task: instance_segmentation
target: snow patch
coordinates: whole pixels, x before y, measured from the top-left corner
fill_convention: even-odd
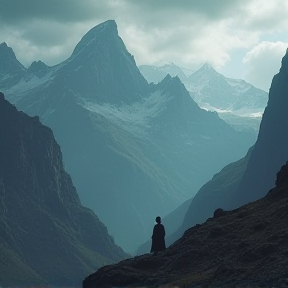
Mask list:
[[[90,102],[82,98],[84,108],[93,113],[98,114],[102,116],[120,127],[125,130],[140,135],[144,135],[147,133],[145,131],[150,128],[150,122],[151,118],[155,117],[160,114],[165,108],[165,103],[171,99],[165,95],[163,95],[159,92],[155,92],[148,97],[139,102],[134,103],[130,105],[126,104],[118,107],[107,103],[101,105],[96,103]]]
[[[44,77],[40,78],[36,77],[38,76],[33,76],[32,78],[27,81],[22,78],[18,84],[17,84],[8,90],[9,94],[12,94],[16,93],[21,92],[21,93],[32,89],[49,81],[50,80],[51,80],[55,77],[52,77],[52,72],[48,72]]]

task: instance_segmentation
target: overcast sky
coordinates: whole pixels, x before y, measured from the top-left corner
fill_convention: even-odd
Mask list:
[[[285,53],[288,46],[288,0],[282,0],[109,0],[0,0],[0,43],[6,42],[8,46],[12,47],[19,61],[27,67],[35,60],[41,60],[48,65],[58,64],[70,56],[75,46],[86,32],[100,23],[113,18],[118,26],[119,35],[123,40],[129,52],[133,54],[138,65],[149,64],[157,66],[172,62],[181,67],[193,69],[206,62],[210,63],[218,71],[226,76],[233,78],[242,78],[258,87],[268,91],[273,75],[279,71],[281,60]]]

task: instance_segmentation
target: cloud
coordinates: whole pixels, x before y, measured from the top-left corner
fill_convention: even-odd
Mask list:
[[[287,27],[288,21],[287,15],[288,11],[288,2],[280,0],[276,1],[267,1],[263,6],[263,1],[257,0],[259,1],[252,1],[247,5],[246,9],[246,13],[247,17],[242,17],[237,20],[237,25],[241,25],[245,30],[262,32],[265,31],[265,33],[274,32],[280,29],[284,29]]]
[[[0,22],[15,26],[16,25],[39,19],[49,21],[55,21],[63,23],[85,21],[105,16],[109,10],[109,1],[77,0],[37,0],[1,0],[0,5]]]
[[[183,67],[192,68],[204,62],[208,62],[217,68],[230,64],[231,52],[240,49],[251,49],[259,44],[260,38],[268,32],[272,35],[281,31],[287,31],[288,21],[288,5],[286,0],[269,1],[263,5],[263,0],[176,0],[147,0],[143,1],[127,0],[24,0],[0,0],[0,42],[5,41],[15,52],[21,63],[27,66],[34,60],[41,60],[50,65],[56,64],[68,58],[76,45],[88,30],[100,23],[110,19],[116,20],[120,36],[124,41],[130,53],[134,54],[137,64],[164,64],[168,62],[172,62]]]
[[[271,42],[263,41],[248,52],[243,60],[246,68],[245,80],[253,85],[266,91],[268,91],[270,87],[273,76],[278,73],[281,66],[281,60],[285,54],[285,52],[288,46],[288,43],[280,42]]]
[[[143,12],[138,16],[145,15],[152,15],[152,19],[157,14],[157,18],[164,19],[160,16],[168,15],[175,16],[181,15],[185,17],[189,14],[192,17],[198,14],[210,19],[217,19],[228,16],[230,14],[238,10],[241,10],[245,3],[249,3],[249,0],[236,0],[232,1],[228,0],[219,0],[215,1],[207,0],[180,0],[176,1],[172,0],[159,0],[155,1],[153,0],[137,1],[137,5],[135,0],[126,0],[121,2],[132,7],[134,11]],[[173,21],[173,17],[168,19]]]

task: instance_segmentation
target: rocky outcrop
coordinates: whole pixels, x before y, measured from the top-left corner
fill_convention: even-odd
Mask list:
[[[78,285],[85,275],[106,264],[116,262],[128,256],[120,248],[114,244],[112,237],[108,235],[107,229],[94,213],[89,209],[82,206],[70,177],[64,170],[61,151],[53,136],[51,129],[42,125],[37,117],[30,117],[24,113],[19,111],[4,99],[4,95],[0,92],[0,213],[0,285],[19,286],[40,284],[59,285],[63,286]]]
[[[165,284],[170,287],[286,287],[288,276],[287,270],[288,260],[288,230],[287,226],[288,216],[288,161],[277,175],[276,186],[263,198],[232,211],[225,211],[218,217],[209,218],[203,225],[196,225],[185,232],[184,236],[163,252],[155,256],[148,254],[125,260],[117,264],[103,267],[83,280],[83,288],[120,287],[157,287]]]

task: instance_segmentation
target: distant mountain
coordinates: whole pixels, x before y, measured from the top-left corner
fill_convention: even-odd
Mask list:
[[[0,71],[0,77],[1,89],[6,89],[10,88],[15,85],[18,84],[21,79],[25,74],[26,70],[24,66],[18,61],[12,49],[13,48],[8,47],[6,43],[1,43],[0,46],[0,64],[1,62]]]
[[[187,230],[181,239],[167,249],[156,256],[148,254],[125,260],[115,265],[110,265],[103,267],[83,280],[83,288],[104,287],[283,287],[287,286],[288,244],[287,238],[288,232],[288,161],[277,174],[276,187],[270,191],[262,192],[267,195],[261,199],[231,211],[217,210],[203,225],[197,225]]]
[[[107,229],[94,213],[89,209],[82,206],[70,177],[64,170],[60,148],[54,139],[52,131],[41,124],[38,117],[30,117],[19,111],[4,99],[4,95],[0,92],[0,216],[0,286],[20,287],[35,285],[71,286],[79,285],[83,277],[101,266],[122,260],[127,257],[121,248],[114,244],[112,237],[108,235]]]
[[[178,66],[173,63],[171,63],[158,67],[150,65],[141,65],[140,64],[139,69],[141,73],[149,83],[153,83],[156,84],[162,81],[168,74],[173,77],[177,77],[181,80],[184,84],[187,78],[187,73],[188,71],[188,76],[194,72],[194,71],[186,69],[184,74],[183,68],[178,67]]]
[[[222,119],[223,119],[232,126],[239,130],[246,129],[252,129],[258,131],[262,114],[267,104],[268,94],[264,91],[253,86],[243,80],[228,78],[217,72],[210,64],[206,63],[199,69],[189,75],[184,74],[183,69],[174,64],[158,67],[145,65],[139,66],[141,72],[148,82],[158,83],[168,74],[179,77],[193,98],[201,108],[211,111],[216,111]]]
[[[126,49],[124,43],[118,35],[117,26],[112,19],[93,28],[83,37],[67,60],[55,66],[47,68],[44,63],[34,63],[24,74],[17,84],[8,87],[0,78],[0,89],[4,89],[8,100],[30,115],[39,115],[41,120],[51,128],[63,151],[65,167],[71,175],[83,204],[93,209],[108,228],[109,233],[115,238],[115,242],[127,251],[134,251],[138,245],[150,238],[154,220],[157,215],[164,217],[196,193],[202,185],[224,166],[242,157],[250,146],[254,144],[254,137],[251,133],[237,132],[219,118],[217,114],[200,109],[178,78],[168,76],[158,84],[148,84],[137,67],[133,57]]]
[[[258,138],[255,145],[249,151],[245,157],[237,161],[226,166],[199,190],[192,201],[184,219],[182,227],[173,235],[169,239],[169,243],[173,242],[183,234],[185,230],[197,224],[202,223],[209,217],[211,217],[216,208],[230,209],[238,207],[249,202],[254,201],[264,196],[265,191],[272,189],[275,178],[277,167],[288,160],[288,101],[286,96],[288,93],[288,57],[287,52],[282,61],[282,66],[279,73],[273,78],[269,94],[269,99],[268,104],[263,115]]]
[[[234,114],[247,116],[258,113],[263,113],[264,110],[267,104],[267,93],[242,80],[227,78],[219,73],[210,65],[206,63],[197,71],[188,77],[187,81],[185,84],[187,88],[192,94],[193,99],[202,107],[208,108],[213,107],[220,110],[224,110],[233,111]]]

